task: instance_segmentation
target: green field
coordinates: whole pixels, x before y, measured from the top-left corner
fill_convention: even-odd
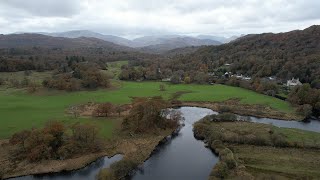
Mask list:
[[[183,84],[179,85],[166,84],[166,91],[159,91],[160,82],[123,82],[118,82],[120,88],[113,90],[105,90],[70,92],[59,92],[55,91],[35,94],[29,94],[22,90],[0,88],[0,138],[7,138],[15,132],[24,129],[41,126],[49,120],[61,120],[69,123],[77,120],[65,114],[65,110],[71,105],[92,101],[97,102],[111,102],[117,104],[131,103],[131,97],[163,96],[164,98],[168,98],[174,93],[180,91],[191,91],[193,92],[182,95],[180,99],[184,101],[223,101],[232,98],[240,98],[242,103],[259,104],[263,104],[285,112],[293,112],[293,108],[286,102],[267,96],[256,93],[255,92],[239,88],[221,85],[187,85]],[[99,123],[105,136],[110,136],[112,132],[110,127],[113,123],[112,121],[104,120],[81,119],[82,122],[90,122]]]

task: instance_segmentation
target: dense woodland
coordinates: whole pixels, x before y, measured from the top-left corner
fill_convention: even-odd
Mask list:
[[[206,46],[202,47],[193,53],[185,55],[179,54],[164,61],[154,61],[150,64],[141,61],[141,66],[147,67],[147,71],[156,71],[160,69],[162,72],[160,78],[170,77],[174,74],[181,74],[181,77],[189,76],[193,78],[201,73],[224,73],[229,70],[235,74],[241,74],[260,78],[274,76],[282,80],[290,79],[293,77],[298,78],[304,83],[310,83],[320,79],[320,50],[320,26],[313,26],[301,31],[294,31],[286,33],[274,34],[269,33],[256,35],[248,35],[229,43],[218,46]],[[230,67],[225,67],[224,64],[230,64]]]

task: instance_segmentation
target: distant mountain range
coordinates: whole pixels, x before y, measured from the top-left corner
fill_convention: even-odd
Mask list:
[[[4,35],[0,35],[0,48],[30,48],[34,47],[49,48],[75,49],[80,48],[106,48],[110,51],[137,51],[133,48],[127,47],[128,46],[123,46],[96,38],[88,37],[67,38],[65,37],[55,37],[39,34],[25,33],[23,34],[16,34]]]
[[[239,36],[233,36],[229,38],[224,37],[220,36],[203,35],[202,35],[198,35],[197,38],[200,39],[208,39],[218,41],[222,43],[228,43],[232,41],[237,39],[238,37],[239,39]],[[241,35],[240,37],[241,37],[245,35]]]
[[[106,35],[86,30],[77,30],[73,31],[61,32],[53,33],[39,32],[35,33],[54,37],[75,38],[85,37],[90,38],[95,38],[114,43],[115,44],[123,46],[127,46],[132,48],[136,48],[140,51],[151,53],[163,53],[172,50],[176,48],[181,48],[194,46],[211,45],[218,45],[229,42],[237,38],[237,37],[226,38],[224,37],[205,35],[200,35],[196,37],[176,35],[151,36],[146,36],[138,38],[131,40],[124,38],[116,36],[110,35]],[[21,33],[15,33],[18,34],[23,34]]]
[[[56,37],[75,38],[84,37],[88,37],[95,38],[110,42],[120,45],[132,47],[132,42],[129,40],[121,37],[110,35],[105,35],[98,33],[86,30],[77,30],[73,31],[61,32],[54,33],[50,33],[40,32],[37,34],[41,34]]]
[[[11,37],[8,45],[4,41],[0,42],[0,46],[4,46],[9,45],[19,45],[19,46],[31,44],[39,46],[52,46],[56,43],[65,41],[67,40],[62,38],[70,38],[74,39],[69,41],[63,46],[72,46],[71,43],[76,47],[80,45],[80,44],[85,45],[87,42],[89,46],[95,44],[103,45],[112,43],[112,47],[120,46],[119,49],[130,50],[134,48],[138,51],[146,53],[155,53],[153,54],[165,53],[178,48],[193,47],[198,47],[206,45],[220,45],[234,40],[239,37],[234,36],[230,38],[220,37],[221,36],[200,35],[196,37],[189,36],[173,35],[151,36],[146,36],[138,38],[131,40],[124,38],[112,35],[106,35],[87,30],[76,30],[72,31],[62,32],[49,33],[45,32],[27,33],[19,32],[21,33],[10,34],[6,36]],[[49,37],[55,37],[56,39],[50,39]],[[35,39],[30,38],[32,34]],[[43,34],[48,37],[44,38]],[[16,42],[12,41],[16,38]],[[18,40],[18,37],[23,39]],[[42,41],[39,40],[43,37]]]

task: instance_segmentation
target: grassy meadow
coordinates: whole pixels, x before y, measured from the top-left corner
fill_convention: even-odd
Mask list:
[[[139,97],[162,96],[169,99],[175,92],[184,91],[189,91],[190,93],[183,94],[179,99],[183,101],[222,101],[234,98],[239,98],[242,103],[257,104],[261,104],[266,105],[283,112],[293,112],[293,108],[287,102],[251,91],[240,88],[221,85],[204,85],[182,84],[178,85],[166,84],[166,91],[160,91],[159,86],[162,82],[127,82],[114,79],[115,88],[107,89],[101,89],[94,91],[67,92],[61,91],[50,91],[44,90],[33,94],[29,94],[24,90],[11,88],[4,86],[0,87],[0,138],[7,138],[15,132],[24,129],[41,126],[49,120],[60,120],[68,123],[78,121],[96,123],[102,128],[103,135],[107,137],[112,134],[112,128],[115,122],[114,120],[107,120],[84,118],[77,120],[65,114],[65,109],[72,105],[89,102],[110,102],[116,104],[123,104],[131,102],[131,97]],[[50,72],[46,72],[40,73],[34,72],[30,75],[30,79],[36,79],[40,80],[50,76]],[[109,69],[115,76],[119,73],[117,69],[127,62],[121,62],[110,64]],[[22,79],[23,72],[15,73],[1,73],[0,78],[16,77]]]

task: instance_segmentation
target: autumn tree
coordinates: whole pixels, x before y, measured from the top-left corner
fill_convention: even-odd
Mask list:
[[[101,105],[100,103],[94,112],[94,114],[93,115],[97,117],[99,117],[103,116],[107,117],[112,113],[115,111],[115,107],[110,103],[102,103]]]
[[[154,97],[150,98],[138,98],[134,99],[133,104],[133,106],[129,113],[129,114],[123,121],[122,126],[124,130],[127,130],[132,131],[135,133],[144,133],[149,132],[156,131],[160,129],[172,128],[172,126],[176,126],[179,123],[175,120],[171,120],[166,118],[165,114],[165,110],[168,106],[168,102],[162,99],[162,97]]]

